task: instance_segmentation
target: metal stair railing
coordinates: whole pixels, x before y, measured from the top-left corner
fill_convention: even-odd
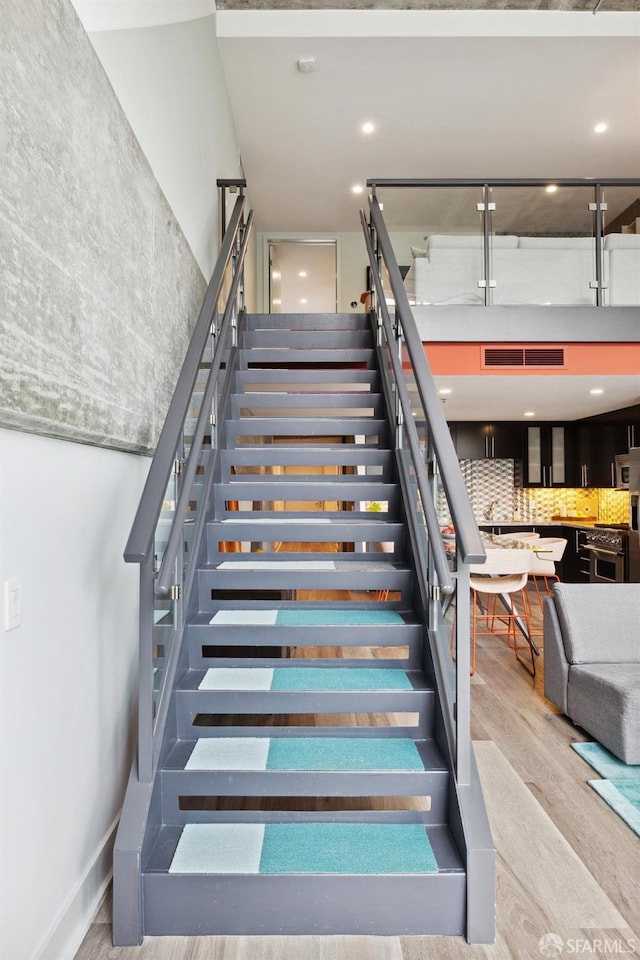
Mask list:
[[[245,219],[245,181],[219,181],[223,226],[226,219],[224,190],[240,191],[223,234],[220,250],[171,401],[124,553],[125,561],[140,565],[138,755],[138,780],[149,784],[156,770],[191,590],[195,578],[210,493],[230,395],[232,375],[237,364],[238,327],[244,316],[244,262],[253,219],[252,210]],[[198,378],[208,369],[204,385]]]
[[[442,408],[377,199],[374,195],[370,200],[370,224],[361,210],[361,219],[374,285],[372,301],[376,308],[378,345],[388,400],[396,418],[396,442],[409,522],[414,534],[418,566],[430,634],[439,639],[432,651],[435,669],[442,683],[442,693],[448,708],[445,712],[450,747],[458,781],[469,784],[470,718],[470,646],[469,623],[461,608],[469,596],[462,583],[468,579],[468,564],[482,562],[486,555]],[[441,534],[436,508],[438,474],[444,489],[456,534],[457,563],[452,571]],[[443,603],[448,604],[454,591],[458,608],[456,623],[456,660],[452,662],[444,638]],[[395,300],[395,325],[391,320],[385,299],[380,263],[385,265]],[[405,365],[409,368],[415,383],[413,400],[409,395]],[[425,427],[425,437],[421,446],[416,423],[418,416]]]
[[[441,707],[445,744],[450,759],[457,814],[450,807],[455,833],[465,857],[467,876],[467,939],[471,942],[493,942],[495,935],[495,854],[471,744],[470,719],[470,608],[469,566],[487,558],[441,405],[375,192],[369,199],[370,219],[361,210],[361,221],[371,270],[371,318],[376,338],[384,391],[389,411],[395,421],[395,447],[401,489],[416,567],[416,575],[425,617],[427,641],[425,663],[431,665]],[[446,550],[437,515],[438,487],[441,483],[455,530],[455,554]],[[381,266],[386,268],[395,303],[395,317],[392,322],[385,298]],[[455,660],[449,652],[449,639],[453,628],[455,641]],[[453,627],[444,620],[450,614],[453,600],[456,612]]]

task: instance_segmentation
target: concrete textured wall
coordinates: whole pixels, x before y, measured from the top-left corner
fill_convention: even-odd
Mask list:
[[[0,426],[123,449],[144,451],[154,448],[205,288],[204,279],[141,150],[91,44],[68,0],[0,0],[0,153],[3,157],[0,173]]]

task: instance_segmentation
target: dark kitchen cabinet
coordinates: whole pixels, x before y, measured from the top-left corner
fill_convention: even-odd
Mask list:
[[[525,430],[523,487],[555,487],[570,486],[572,481],[570,431],[566,424],[543,423],[527,426]]]
[[[562,581],[572,583],[589,582],[589,555],[585,548],[585,530],[580,528],[568,526],[562,528],[561,536],[567,540],[567,545],[565,549],[558,573]]]
[[[622,424],[598,422],[575,423],[573,430],[573,450],[572,485],[578,487],[603,488],[615,487],[615,456],[627,451],[627,426]]]
[[[640,446],[640,405],[634,405],[575,422],[572,427],[573,437],[573,453],[572,482],[574,486],[585,487],[615,487],[615,456],[627,454],[632,446]]]
[[[497,422],[493,423],[471,422],[457,422],[451,425],[457,455],[459,459],[508,459],[521,460],[523,453],[523,424],[516,422]]]

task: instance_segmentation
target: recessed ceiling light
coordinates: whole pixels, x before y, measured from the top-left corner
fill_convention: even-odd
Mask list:
[[[280,271],[276,270],[275,270],[273,271],[272,272],[272,278],[275,279],[279,279],[281,278],[281,274]]]
[[[546,192],[551,194],[557,192],[558,188],[559,187],[555,184],[549,184],[546,188]]]
[[[525,417],[531,417],[535,416],[535,412],[533,411],[525,411],[524,414]]]
[[[301,278],[303,278],[307,277],[307,271],[302,270],[298,272],[298,276]]]
[[[604,393],[604,392],[603,388],[595,388],[590,390],[590,394],[593,395],[600,395]]]
[[[608,128],[608,124],[604,122],[600,122],[595,125],[594,130],[595,133],[600,134],[605,133]]]
[[[281,299],[275,299],[275,297],[272,301],[272,304],[275,305],[281,305],[282,302]]]
[[[317,67],[317,60],[313,57],[304,57],[297,60],[297,69],[301,72],[305,73],[314,72]]]
[[[363,193],[364,189],[363,185],[358,184],[354,184],[351,189],[354,194],[359,194]]]
[[[448,395],[452,393],[452,392],[451,388],[442,388],[437,392],[442,395]]]
[[[305,298],[302,298],[300,301],[301,304],[307,304],[308,302],[309,301]]]
[[[368,135],[372,134],[376,130],[375,125],[371,122],[366,122],[362,124],[361,130],[363,134]]]

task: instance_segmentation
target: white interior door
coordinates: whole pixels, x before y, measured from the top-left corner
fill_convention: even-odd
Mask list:
[[[268,242],[269,264],[269,313],[337,313],[337,249],[335,241],[311,241],[280,240]]]

